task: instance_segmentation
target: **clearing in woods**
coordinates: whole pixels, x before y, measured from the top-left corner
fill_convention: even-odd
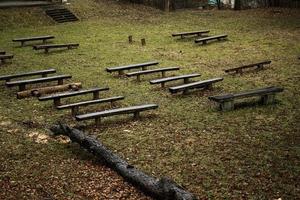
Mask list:
[[[138,168],[154,176],[168,176],[202,199],[299,199],[300,165],[300,114],[300,95],[299,91],[300,71],[300,20],[299,10],[283,10],[274,13],[272,9],[244,10],[246,11],[189,10],[167,13],[140,5],[132,5],[110,1],[101,1],[83,0],[71,2],[70,8],[81,20],[75,23],[56,24],[44,15],[42,10],[37,8],[4,9],[0,11],[0,48],[15,55],[12,63],[1,66],[0,75],[11,74],[35,70],[54,68],[61,74],[71,74],[74,82],[82,82],[84,88],[109,86],[110,90],[103,97],[124,95],[127,101],[118,102],[117,106],[126,106],[144,103],[157,103],[160,108],[142,116],[141,120],[136,121],[127,116],[117,116],[104,119],[101,126],[97,128],[91,123],[78,123],[73,120],[68,110],[60,111],[53,109],[52,102],[40,102],[34,98],[17,101],[15,93],[18,89],[8,89],[1,83],[0,110],[0,145],[0,198],[23,199],[39,199],[43,198],[62,199],[148,199],[142,193],[135,189],[77,145],[69,143],[65,145],[63,138],[52,138],[48,136],[47,128],[59,120],[84,129]],[[160,77],[154,74],[142,77],[141,82],[127,78],[117,78],[105,71],[106,67],[146,62],[153,60],[160,61],[160,67],[180,66],[181,70],[169,73],[175,75],[197,73],[201,74],[200,80],[221,77],[225,78],[212,91],[196,92],[186,95],[173,95],[158,85],[150,85],[149,80]],[[286,88],[284,92],[277,95],[278,103],[270,106],[249,106],[241,105],[240,109],[224,113],[217,111],[214,104],[208,100],[208,96],[263,87],[272,85]],[[33,51],[31,47],[19,47],[10,40],[14,38],[36,35],[55,35],[55,43],[79,43],[81,47],[73,50],[46,54]],[[228,41],[213,42],[206,45],[195,45],[192,39],[177,39],[171,37],[171,33],[195,30],[210,30],[210,35],[228,34]],[[222,70],[263,60],[272,60],[271,66],[260,72],[251,72],[240,75],[226,75]],[[107,107],[92,106],[81,110],[85,112],[99,110]],[[128,43],[128,35],[133,35],[133,44]],[[140,42],[142,38],[146,38],[146,46],[142,46]]]

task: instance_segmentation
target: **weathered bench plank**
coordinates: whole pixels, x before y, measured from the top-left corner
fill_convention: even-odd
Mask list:
[[[244,65],[239,67],[223,70],[227,73],[233,72],[242,74],[243,73],[243,69],[251,68],[256,66],[257,68],[257,70],[259,70],[263,69],[264,65],[271,64],[271,61],[269,60],[265,61],[260,62],[247,65]]]
[[[162,77],[165,77],[165,73],[168,71],[172,71],[179,70],[181,69],[178,67],[166,67],[168,68],[163,68],[148,70],[139,71],[128,73],[126,73],[126,76],[129,77],[135,76],[137,77],[137,81],[140,81],[140,76],[142,75],[156,73],[160,72],[162,73]]]
[[[87,94],[89,93],[93,93],[93,99],[98,99],[100,98],[99,93],[101,91],[106,91],[110,89],[107,87],[103,87],[105,88],[94,88],[82,90],[69,92],[61,93],[47,96],[39,97],[39,101],[55,100],[54,101],[54,105],[56,106],[60,106],[61,104],[61,99],[64,98],[70,97]]]
[[[11,40],[14,42],[21,42],[21,46],[24,46],[25,42],[32,41],[37,41],[42,40],[44,44],[45,44],[47,40],[52,39],[56,38],[55,37],[51,35],[46,35],[48,36],[42,36],[30,37],[22,38],[18,38]]]
[[[9,59],[13,59],[14,55],[10,54],[3,54],[5,55],[0,55],[0,64],[6,63],[4,62]]]
[[[200,36],[205,33],[209,33],[211,31],[207,30],[201,30],[199,31],[184,32],[176,33],[172,33],[172,37],[181,36],[181,39],[185,38],[184,37],[184,36],[191,35],[195,35]]]
[[[139,114],[140,112],[150,110],[159,108],[158,107],[158,105],[154,104],[145,104],[147,105],[142,105],[129,107],[106,110],[98,112],[90,113],[81,115],[77,115],[75,118],[79,121],[93,119],[95,119],[96,125],[99,125],[101,121],[101,118],[104,117],[116,115],[127,114],[131,114],[133,113],[135,118],[139,117]]]
[[[211,89],[213,83],[215,83],[223,80],[223,78],[216,78],[207,80],[201,81],[199,81],[191,83],[185,84],[178,86],[170,87],[169,90],[172,94],[183,91],[183,94],[186,94],[191,89],[206,88]]]
[[[19,74],[8,75],[0,76],[0,80],[6,80],[4,81],[9,82],[11,79],[24,77],[38,75],[42,75],[42,77],[46,77],[47,75],[52,73],[56,73],[56,70],[54,69],[48,69],[44,70],[41,70],[37,71],[27,72]]]
[[[78,47],[80,45],[77,43],[69,43],[67,44],[56,44],[40,45],[34,45],[33,48],[35,50],[45,50],[45,53],[48,53],[49,51],[49,49],[61,48],[65,48],[70,49]]]
[[[189,79],[192,78],[198,77],[202,75],[196,73],[194,74],[190,74],[175,76],[164,78],[152,80],[150,80],[150,84],[161,84],[161,87],[165,87],[165,83],[168,82],[179,80],[184,80],[184,84],[185,84],[189,83]]]
[[[150,62],[135,64],[133,64],[124,66],[110,67],[106,68],[106,71],[110,73],[117,71],[120,74],[118,75],[122,75],[125,73],[122,71],[127,70],[142,68],[144,71],[149,66],[157,65],[160,63],[156,61],[152,61]]]
[[[33,84],[47,82],[58,81],[58,85],[63,85],[63,80],[65,79],[69,79],[73,77],[70,75],[59,75],[57,76],[56,76],[40,78],[33,79],[21,80],[16,81],[6,82],[6,86],[8,87],[12,87],[17,86],[19,87],[19,91],[23,91],[26,90],[26,85],[29,84]]]
[[[246,91],[240,93],[232,94],[227,94],[215,96],[212,96],[208,97],[209,99],[217,102],[220,103],[220,109],[223,111],[233,110],[234,108],[234,99],[239,99],[257,96],[259,96],[261,97],[260,102],[265,105],[274,103],[275,99],[275,94],[278,93],[283,92],[283,90],[285,89],[273,86],[271,87],[262,88]]]
[[[217,40],[216,39],[220,41],[222,39],[228,38],[227,37],[228,35],[226,34],[222,34],[224,35],[209,36],[211,37],[200,38],[195,40],[195,43],[198,43],[207,44],[207,41],[213,40]]]
[[[55,107],[60,110],[63,109],[71,109],[72,113],[72,116],[78,115],[79,113],[79,107],[84,106],[92,105],[95,104],[99,104],[109,102],[111,103],[111,106],[113,106],[113,103],[116,101],[122,100],[126,97],[122,96],[115,96],[117,97],[112,97],[100,99],[98,99],[86,101],[76,103],[68,104]]]

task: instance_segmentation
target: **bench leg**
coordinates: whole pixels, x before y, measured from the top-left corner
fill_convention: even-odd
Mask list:
[[[111,108],[115,107],[115,101],[111,101]]]
[[[26,85],[22,84],[20,85],[19,86],[19,91],[23,91],[26,90]]]
[[[206,89],[211,90],[213,89],[213,85],[211,84],[210,84],[206,86]]]
[[[236,73],[243,74],[243,70],[242,69],[238,69],[237,71],[236,69]]]
[[[203,44],[207,44],[207,41],[204,40],[202,43]]]
[[[59,80],[58,81],[58,85],[63,85],[63,79]]]
[[[42,74],[42,77],[47,77],[47,74]]]
[[[95,118],[95,122],[96,126],[100,126],[101,122],[101,118],[100,117],[96,117],[98,118]]]
[[[184,39],[184,37],[185,36],[181,35],[181,39]]]
[[[48,39],[43,39],[43,44],[45,44],[47,40]]]
[[[49,49],[47,48],[45,48],[45,52],[46,54],[49,53]]]
[[[162,89],[163,88],[165,87],[165,83],[163,81],[161,84]]]
[[[259,64],[258,66],[257,64],[257,70],[260,71],[258,70],[263,70],[263,64]]]
[[[140,82],[141,81],[140,76],[141,75],[137,75],[137,81]]]
[[[189,93],[189,91],[190,90],[186,89],[183,91],[183,95],[185,95]]]
[[[118,71],[119,76],[120,76],[124,75],[124,71],[123,70],[119,70],[121,71]]]
[[[184,78],[184,84],[190,83],[189,82],[189,78]]]
[[[21,41],[21,47],[23,47],[25,43],[25,41]]]
[[[266,105],[271,104],[275,102],[275,94],[267,94],[269,95],[264,95],[261,97],[261,101],[263,105]]]
[[[234,101],[232,100],[230,101],[225,101],[220,103],[220,110],[223,111],[229,111],[234,109]]]
[[[73,107],[72,108],[71,113],[74,118],[79,112],[79,107],[77,106]]]
[[[138,119],[140,117],[140,113],[139,112],[135,112],[134,115],[134,119]]]
[[[54,101],[54,106],[56,106],[56,107],[61,105],[61,99],[59,98],[55,98]]]
[[[147,66],[143,66],[142,69],[143,70],[147,70]]]
[[[162,71],[162,78],[165,78],[166,74],[166,72],[164,71]]]
[[[93,99],[95,100],[100,98],[99,91],[95,91],[97,92],[93,92]]]

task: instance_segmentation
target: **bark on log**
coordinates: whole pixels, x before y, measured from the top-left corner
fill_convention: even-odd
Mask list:
[[[168,200],[196,200],[197,198],[192,194],[185,190],[174,182],[168,178],[164,177],[160,179],[157,179],[148,175],[132,166],[108,149],[102,144],[97,140],[87,135],[81,131],[62,124],[52,126],[50,129],[55,135],[65,135],[69,137],[71,141],[79,143],[82,147],[86,149],[93,154],[106,163],[125,179],[132,184],[139,187],[143,191],[153,197],[157,199]]]
[[[48,94],[56,92],[61,92],[69,90],[77,90],[81,88],[82,86],[82,84],[80,83],[72,83],[68,84],[60,85],[46,87],[30,89],[31,90],[22,91],[17,93],[17,98],[20,99],[34,96],[37,97],[38,97],[44,94]]]

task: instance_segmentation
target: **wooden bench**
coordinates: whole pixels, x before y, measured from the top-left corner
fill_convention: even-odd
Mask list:
[[[31,84],[41,83],[48,82],[58,81],[58,85],[63,85],[63,81],[66,79],[69,79],[73,77],[70,75],[59,75],[57,76],[47,77],[32,79],[24,80],[20,80],[16,81],[6,82],[6,86],[8,87],[12,87],[17,86],[19,87],[19,91],[23,91],[26,90],[26,85]]]
[[[7,53],[3,50],[0,50],[0,55],[5,55]]]
[[[161,84],[161,87],[165,87],[165,83],[168,82],[179,80],[184,80],[184,84],[190,83],[189,82],[190,78],[198,77],[202,75],[196,73],[194,74],[189,74],[176,76],[164,78],[152,80],[151,79],[150,84]]]
[[[252,90],[239,93],[235,94],[228,94],[217,96],[215,96],[207,97],[211,100],[218,102],[220,105],[220,110],[225,111],[233,110],[234,108],[234,101],[235,99],[239,99],[257,96],[260,96],[260,99],[261,103],[265,105],[274,103],[275,99],[275,94],[281,92],[285,89],[272,86],[273,87],[269,87]]]
[[[13,59],[14,55],[10,54],[3,54],[5,55],[0,55],[0,64],[6,63],[4,62],[9,59]]]
[[[56,38],[55,37],[50,35],[46,36],[40,36],[34,37],[20,38],[14,39],[11,41],[16,42],[21,42],[21,46],[23,47],[25,43],[25,42],[32,41],[39,41],[39,40],[43,41],[44,45],[45,44],[47,40],[52,39]]]
[[[124,96],[115,96],[117,97],[112,97],[100,99],[98,99],[86,101],[75,103],[63,105],[57,106],[56,108],[60,110],[63,109],[71,109],[72,116],[74,116],[79,114],[79,107],[84,106],[92,105],[95,104],[99,104],[109,102],[111,103],[111,106],[113,106],[113,103],[116,101],[123,100],[124,98]]]
[[[211,31],[207,30],[202,30],[198,31],[185,32],[177,33],[172,33],[172,37],[180,36],[182,40],[184,37],[184,36],[193,35],[200,36],[205,33],[209,33]]]
[[[43,70],[37,71],[27,72],[19,74],[8,75],[0,76],[0,81],[2,80],[6,80],[4,81],[9,82],[11,79],[24,77],[38,75],[42,75],[42,77],[47,77],[47,75],[52,73],[56,73],[56,70],[54,69],[45,69],[47,70]]]
[[[218,39],[216,40],[221,41],[223,39],[227,38],[227,35],[225,34],[221,35],[211,36],[210,37],[200,38],[195,40],[195,43],[198,43],[207,44],[207,41],[214,40]]]
[[[170,87],[169,90],[172,94],[183,91],[183,94],[187,94],[189,90],[194,89],[203,88],[212,89],[212,84],[223,80],[223,78],[216,78],[207,80],[201,81],[199,81],[191,83],[185,84],[178,86]]]
[[[98,112],[91,113],[80,115],[78,115],[74,118],[79,121],[92,119],[96,119],[95,120],[96,125],[100,125],[101,121],[101,118],[104,117],[116,115],[127,114],[134,114],[134,118],[138,118],[140,112],[150,110],[159,108],[158,107],[158,105],[154,104],[145,104],[147,105],[142,105],[129,107],[106,110]]]
[[[264,67],[264,65],[271,64],[271,61],[267,60],[269,61],[265,61],[252,64],[240,66],[240,67],[233,68],[224,70],[227,74],[228,73],[233,72],[242,74],[244,69],[252,68],[253,67],[258,67],[255,69],[260,70],[262,70]]]
[[[162,77],[165,77],[165,73],[168,71],[173,71],[181,69],[178,67],[167,67],[169,68],[164,68],[149,70],[138,71],[129,73],[126,73],[126,76],[129,77],[135,76],[137,77],[137,81],[140,81],[140,76],[142,75],[156,73],[162,73]]]
[[[142,68],[142,70],[146,70],[148,66],[158,65],[159,63],[156,61],[152,61],[150,62],[142,63],[129,65],[125,66],[112,67],[106,68],[106,71],[110,73],[117,71],[120,74],[118,75],[122,75],[124,74],[124,70],[126,70],[137,69]]]
[[[49,49],[61,48],[65,48],[70,49],[78,47],[80,45],[77,43],[70,43],[68,44],[56,44],[40,45],[34,45],[33,48],[35,50],[45,50],[45,53],[48,53],[49,51]]]
[[[44,101],[53,100],[54,102],[54,106],[61,106],[61,99],[64,98],[70,97],[87,94],[89,93],[93,93],[93,99],[99,99],[100,97],[99,92],[102,91],[106,91],[110,89],[107,87],[103,87],[105,88],[95,88],[82,90],[76,91],[67,92],[63,93],[56,94],[47,96],[39,97],[39,101]]]

